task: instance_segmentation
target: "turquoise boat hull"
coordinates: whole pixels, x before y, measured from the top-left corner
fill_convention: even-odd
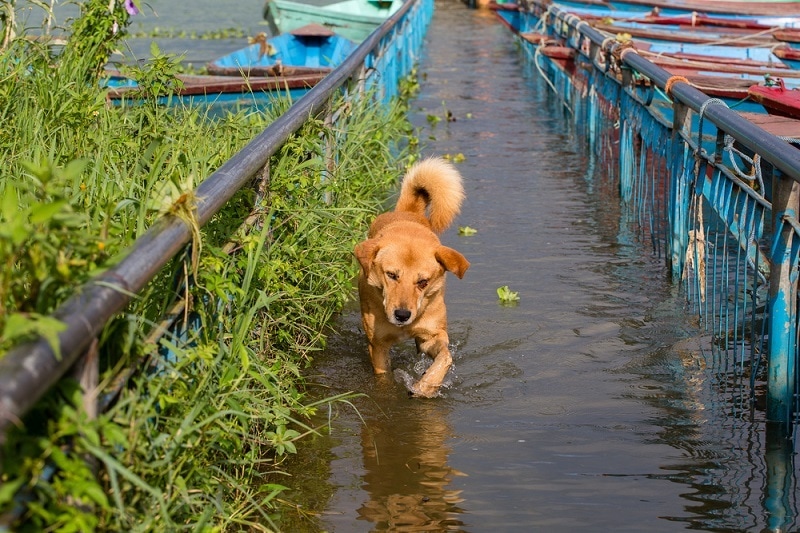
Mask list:
[[[269,0],[264,9],[264,16],[273,32],[283,34],[311,23],[324,25],[336,33],[355,42],[360,42],[367,38],[376,28],[401,7],[403,0],[347,0],[341,1],[319,0]]]

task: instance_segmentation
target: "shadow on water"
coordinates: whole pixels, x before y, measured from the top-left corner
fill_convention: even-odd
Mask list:
[[[295,494],[288,494],[314,517],[284,522],[286,531],[630,531],[667,532],[683,529],[723,531],[790,531],[797,526],[796,464],[784,443],[766,437],[762,413],[742,404],[742,381],[717,364],[714,346],[685,313],[679,289],[668,281],[663,262],[629,224],[607,162],[590,159],[585,144],[505,30],[488,11],[470,10],[456,0],[439,0],[427,40],[420,95],[412,102],[411,121],[420,129],[424,154],[464,154],[458,168],[465,177],[467,201],[457,223],[478,229],[473,237],[460,237],[454,227],[441,240],[462,252],[473,264],[462,281],[450,276],[447,298],[454,366],[441,399],[411,400],[400,382],[372,375],[356,304],[344,311],[327,348],[311,369],[321,397],[352,390],[363,395],[324,414],[319,423],[328,423],[331,431],[303,449],[293,468]],[[414,374],[425,368],[410,343],[393,351],[393,366]],[[520,293],[519,305],[499,306],[495,290],[503,284]],[[455,121],[428,121],[449,112]]]

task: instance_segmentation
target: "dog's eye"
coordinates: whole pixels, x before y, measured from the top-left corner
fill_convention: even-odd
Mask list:
[[[399,276],[397,273],[393,272],[386,272],[386,276],[390,279],[395,281],[398,280]]]
[[[424,280],[419,280],[417,283],[418,288],[421,290],[426,288],[428,284],[428,280],[426,279],[422,279]]]

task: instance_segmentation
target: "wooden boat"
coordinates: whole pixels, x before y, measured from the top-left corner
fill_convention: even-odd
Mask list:
[[[264,16],[273,34],[286,33],[311,23],[317,23],[328,27],[338,34],[355,42],[361,42],[402,5],[402,0],[268,0],[264,9]]]
[[[622,33],[629,34],[632,38],[658,42],[659,41],[720,46],[747,47],[771,47],[781,43],[767,30],[762,30],[726,28],[721,32],[719,27],[703,25],[690,25],[655,23],[620,21],[604,18],[602,19],[587,20],[592,26],[600,31],[615,34]]]
[[[280,76],[256,77],[200,75],[178,75],[177,79],[182,83],[176,89],[159,97],[158,103],[164,105],[189,105],[218,106],[243,105],[265,105],[276,98],[289,96],[293,99],[299,98],[323,79],[325,72]],[[136,81],[115,71],[109,71],[104,83],[108,88],[107,99],[114,103],[136,103],[140,100],[139,87]]]
[[[727,21],[726,25],[732,28],[742,24],[746,26],[753,24],[769,28],[780,27],[800,27],[800,1],[751,1],[697,0],[556,0],[549,2],[565,11],[573,12],[583,18],[587,15],[600,16],[609,16],[615,19],[636,19],[653,15],[671,17],[693,17],[700,13],[716,21]]]
[[[269,38],[265,33],[259,34],[251,45],[207,63],[208,74],[231,76],[274,76],[328,72],[343,62],[346,57],[356,48],[356,43],[335,33],[328,28],[319,24],[309,24],[288,33]]]
[[[800,90],[796,89],[787,89],[783,80],[779,80],[779,84],[771,86],[755,85],[749,88],[750,97],[761,104],[769,114],[792,118],[795,119],[800,119]]]
[[[495,0],[492,0],[488,2],[487,6],[495,15],[501,23],[514,33],[518,33],[520,29],[520,13],[518,4],[514,2],[499,2]]]
[[[800,49],[792,48],[775,48],[772,53],[791,69],[800,70]]]

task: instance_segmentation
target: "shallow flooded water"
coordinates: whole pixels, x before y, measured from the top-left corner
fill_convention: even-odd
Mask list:
[[[301,454],[292,485],[303,479],[303,494],[286,495],[320,516],[286,530],[369,531],[673,531],[683,529],[727,531],[791,530],[796,527],[796,468],[790,460],[777,489],[767,474],[764,425],[737,404],[741,392],[709,370],[707,337],[693,326],[676,286],[669,282],[664,262],[624,224],[615,185],[589,157],[585,144],[516,47],[512,37],[487,10],[470,10],[457,0],[439,0],[420,69],[422,91],[412,104],[412,121],[420,129],[424,155],[464,154],[458,166],[465,178],[468,200],[456,224],[477,229],[475,236],[459,236],[455,226],[442,237],[473,263],[463,280],[449,276],[447,299],[455,364],[441,398],[430,400],[409,399],[402,383],[372,375],[356,304],[343,314],[328,347],[311,368],[321,396],[353,390],[366,395],[329,412],[331,432]],[[427,362],[408,343],[394,350],[394,366],[412,374],[422,372]],[[500,305],[495,289],[506,285],[521,296],[517,306]],[[455,121],[428,120],[451,114]]]
[[[695,328],[676,286],[670,283],[662,260],[625,223],[613,180],[608,179],[539,77],[522,56],[508,31],[486,10],[468,10],[460,0],[438,0],[420,68],[421,92],[411,105],[413,123],[420,129],[424,155],[465,155],[458,167],[464,176],[468,199],[456,225],[475,227],[477,234],[464,238],[452,227],[442,240],[463,253],[473,264],[462,281],[450,275],[447,298],[455,364],[440,399],[410,399],[401,382],[373,377],[355,303],[342,314],[326,351],[318,355],[309,372],[319,398],[353,390],[363,396],[336,405],[317,422],[330,425],[330,434],[304,441],[292,466],[292,491],[281,496],[303,506],[308,518],[286,517],[284,531],[468,531],[672,531],[687,529],[714,531],[797,531],[797,467],[792,459],[771,461],[759,412],[752,423],[734,382],[712,364],[707,336]],[[183,3],[155,0],[150,3],[159,14],[136,18],[132,30],[146,32],[161,28],[200,32],[239,27],[251,35],[261,30],[261,0],[192,0],[190,14]],[[182,54],[196,66],[239,47],[243,39],[195,40],[177,37],[156,39],[163,51]],[[411,342],[394,350],[394,366],[414,375],[428,362],[416,355]],[[521,296],[517,306],[500,305],[495,289],[506,285]],[[148,54],[150,38],[132,39],[131,48],[139,58]],[[456,120],[428,121],[428,116],[444,117],[449,111]]]

